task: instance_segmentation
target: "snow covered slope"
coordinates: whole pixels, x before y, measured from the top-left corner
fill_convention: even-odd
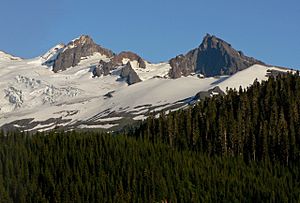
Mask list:
[[[2,62],[17,61],[22,60],[21,58],[13,56],[2,51],[0,51],[0,63]]]
[[[252,84],[255,79],[266,80],[269,70],[287,71],[287,69],[282,69],[260,65],[254,65],[231,76],[227,76],[203,78],[193,75],[176,79],[170,79],[167,74],[171,68],[169,63],[152,64],[145,61],[145,68],[140,67],[135,59],[129,63],[142,81],[129,86],[119,75],[122,66],[113,69],[107,76],[94,77],[93,71],[100,61],[111,61],[109,57],[100,53],[95,53],[91,56],[83,57],[78,65],[56,73],[52,71],[51,65],[59,53],[65,48],[64,44],[59,44],[40,57],[32,59],[20,59],[0,51],[0,127],[6,130],[17,129],[24,131],[43,131],[61,127],[65,129],[84,128],[105,128],[113,130],[132,122],[146,118],[149,112],[165,110],[170,111],[187,106],[191,98],[199,92],[208,92],[218,86],[225,92],[226,88],[233,88],[246,87]]]
[[[6,128],[19,128],[22,130],[46,130],[61,126],[68,126],[68,128],[93,128],[97,127],[102,128],[108,128],[113,127],[129,119],[138,120],[144,118],[149,111],[158,111],[164,109],[174,109],[182,107],[186,105],[184,99],[188,98],[201,91],[206,91],[218,85],[223,91],[228,87],[232,87],[237,88],[241,85],[245,87],[249,85],[257,78],[260,80],[267,79],[266,74],[268,69],[279,69],[259,65],[255,65],[232,76],[225,76],[218,78],[199,78],[195,76],[182,77],[178,79],[157,78],[153,78],[155,72],[165,74],[164,65],[158,64],[151,64],[151,70],[149,67],[149,77],[146,71],[142,72],[137,71],[145,81],[129,86],[124,82],[118,80],[118,76],[113,74],[96,78],[92,77],[91,67],[97,63],[103,56],[96,54],[84,60],[77,66],[63,72],[55,73],[50,70],[45,66],[41,65],[40,58],[28,60],[9,61],[0,63],[0,125]]]
[[[219,84],[217,85],[224,91],[226,91],[226,87],[236,89],[238,90],[240,86],[244,88],[245,88],[253,84],[254,80],[257,79],[258,81],[267,80],[268,78],[268,73],[272,70],[283,72],[293,71],[292,70],[275,67],[271,67],[260,65],[254,65],[244,70],[238,72],[230,77],[227,78]]]

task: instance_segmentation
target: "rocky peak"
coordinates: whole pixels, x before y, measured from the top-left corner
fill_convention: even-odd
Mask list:
[[[230,47],[232,46],[228,43],[224,41],[223,40],[216,37],[214,35],[206,34],[206,36],[204,37],[202,42],[199,47],[202,51],[203,50],[211,48],[215,48],[216,49],[222,47],[220,46],[225,46]]]
[[[198,54],[196,64],[196,70],[204,74],[209,76],[220,75],[227,74],[225,75],[230,75],[247,68],[255,64],[264,64],[264,63],[251,57],[247,57],[240,51],[238,51],[231,47],[231,45],[223,40],[218,38],[214,36],[206,35],[198,49]]]
[[[67,45],[67,47],[71,48],[79,46],[82,46],[86,44],[95,44],[93,40],[90,36],[86,35],[82,35],[79,37],[74,39],[70,42]]]
[[[194,72],[198,72],[206,76],[228,75],[233,74],[239,71],[247,68],[255,64],[264,64],[264,63],[251,57],[247,57],[240,51],[238,51],[231,47],[231,45],[223,40],[212,35],[207,34],[198,48],[192,50],[185,55],[183,55],[180,57],[176,57],[170,60],[170,64],[172,68],[169,73],[169,77],[176,78],[188,75]]]
[[[115,55],[113,52],[98,45],[88,36],[86,35],[79,36],[81,37],[75,39],[68,43],[66,47],[64,48],[62,52],[60,52],[54,62],[53,67],[53,71],[56,72],[65,70],[70,67],[75,66],[79,63],[82,57],[85,57],[93,55],[95,53],[99,53],[106,56],[107,58],[111,58]]]

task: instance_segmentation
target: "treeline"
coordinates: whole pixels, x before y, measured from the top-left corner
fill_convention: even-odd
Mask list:
[[[159,118],[149,117],[140,126],[115,134],[96,132],[52,132],[29,135],[22,133],[0,134],[0,202],[142,202],[300,202],[300,156],[299,152],[300,136],[300,78],[297,74],[276,77],[261,83],[256,82],[246,90],[228,90],[227,96],[218,96],[206,99],[189,108],[167,114],[161,113]]]
[[[138,140],[120,135],[116,137],[98,133],[55,133],[26,136],[19,134],[4,136],[0,136],[0,203],[13,202],[157,202],[298,202],[300,198],[300,180],[298,167],[289,168],[279,164],[274,164],[251,162],[247,164],[240,158],[232,157],[210,157],[205,154],[184,150],[179,151],[165,144],[159,143],[153,144],[145,140]]]
[[[261,161],[280,162],[285,165],[294,164],[299,164],[300,156],[300,120],[299,116],[300,108],[300,76],[289,74],[287,75],[280,75],[276,78],[272,77],[267,81],[260,83],[255,81],[253,85],[244,91],[241,87],[238,91],[229,89],[226,96],[217,96],[201,101],[192,108],[176,111],[166,115],[163,112],[157,120],[154,116],[151,116],[142,123],[140,127],[129,130],[128,135],[132,135],[155,142],[163,142],[179,149],[189,149],[210,155],[231,156],[235,157],[240,155],[245,161],[256,160]]]

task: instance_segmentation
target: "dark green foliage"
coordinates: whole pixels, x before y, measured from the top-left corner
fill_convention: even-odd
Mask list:
[[[268,81],[260,83],[255,81],[253,85],[246,90],[228,90],[226,96],[218,96],[201,101],[192,108],[173,112],[166,116],[164,115],[157,119],[150,117],[143,122],[139,128],[130,130],[127,134],[159,142],[161,141],[181,150],[188,149],[195,151],[199,151],[210,155],[229,156],[241,156],[247,162],[254,160],[262,161],[267,160],[273,162],[280,162],[285,165],[294,164],[298,164],[300,159],[300,121],[299,117],[300,107],[300,76],[291,74],[289,75],[281,75],[276,78],[270,78]],[[165,133],[156,134],[158,126],[164,126]]]
[[[229,90],[226,96],[213,97],[200,102],[193,107],[168,114],[161,113],[160,119],[151,116],[138,127],[116,135],[93,132],[54,132],[31,135],[16,133],[6,135],[0,134],[0,202],[142,202],[300,202],[300,168],[299,164],[300,134],[300,78],[294,75],[275,77],[261,84],[256,82],[246,91],[241,90],[237,91]]]
[[[17,135],[1,136],[0,149],[0,202],[159,202],[166,200],[173,202],[285,202],[295,202],[300,199],[300,180],[298,167],[289,168],[278,164],[251,162],[247,164],[240,158],[230,157],[210,157],[204,154],[186,150],[179,151],[161,143],[153,144],[145,140],[137,140],[120,135],[116,137],[109,135],[84,132],[86,133],[69,133],[27,136]]]

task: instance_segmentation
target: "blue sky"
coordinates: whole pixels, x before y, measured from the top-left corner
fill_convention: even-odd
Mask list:
[[[239,0],[204,0],[114,0],[110,1],[94,0],[79,1],[75,0],[53,0],[49,1],[33,0],[0,0],[0,49],[18,56],[27,58],[37,56],[46,51],[56,44],[62,42],[66,43],[72,39],[82,34],[88,34],[99,44],[116,52],[124,50],[130,50],[136,52],[146,59],[153,62],[164,61],[179,54],[198,46],[206,33],[213,34],[231,43],[233,47],[242,51],[246,54],[262,60],[266,63],[296,68],[300,68],[300,0],[253,0],[249,1]]]

